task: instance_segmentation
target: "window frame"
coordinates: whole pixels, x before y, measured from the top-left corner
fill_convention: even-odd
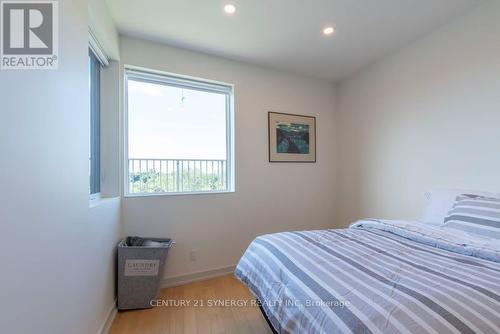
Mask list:
[[[125,64],[123,80],[124,86],[123,90],[124,94],[123,137],[123,197],[145,197],[170,196],[224,194],[235,192],[234,134],[234,85],[228,83],[172,73],[168,72],[160,71]],[[159,192],[143,193],[130,193],[129,167],[128,163],[129,159],[128,126],[128,81],[129,79],[163,85],[215,93],[221,93],[226,94],[226,189],[222,190],[208,191]]]
[[[89,197],[91,201],[97,200],[101,198],[101,122],[101,72],[103,65],[99,58],[93,50],[93,48],[89,47],[89,88],[90,102],[89,137],[89,154],[90,152],[89,163],[90,168],[89,173]]]

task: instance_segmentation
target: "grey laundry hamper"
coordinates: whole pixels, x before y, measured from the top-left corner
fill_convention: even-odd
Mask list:
[[[161,277],[163,272],[168,251],[175,242],[171,239],[150,238],[128,237],[118,244],[117,282],[118,298],[118,310],[153,308],[152,302],[158,295],[160,289]]]

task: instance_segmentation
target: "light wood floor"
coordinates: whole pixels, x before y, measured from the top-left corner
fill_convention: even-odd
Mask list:
[[[225,333],[229,334],[244,333],[266,334],[271,332],[259,309],[255,304],[251,304],[254,298],[245,286],[238,281],[231,275],[227,275],[177,287],[162,289],[160,297],[165,303],[176,303],[189,302],[190,306],[162,306],[151,309],[119,312],[115,319],[109,334],[154,334],[188,333],[192,334]],[[247,306],[230,306],[231,301],[236,301],[240,303],[247,303]],[[221,307],[221,302],[227,305]],[[213,306],[216,301],[219,305]]]

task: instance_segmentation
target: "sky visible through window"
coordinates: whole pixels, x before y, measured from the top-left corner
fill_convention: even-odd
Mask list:
[[[186,89],[132,80],[128,80],[128,135],[129,159],[188,159],[211,160],[226,160],[226,96],[222,94]]]

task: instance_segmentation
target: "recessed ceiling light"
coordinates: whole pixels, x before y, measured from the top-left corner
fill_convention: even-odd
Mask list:
[[[236,12],[236,8],[235,5],[231,4],[226,4],[224,7],[224,9],[225,13],[230,14],[234,14]]]
[[[325,27],[323,30],[323,34],[326,35],[331,35],[335,32],[335,28],[330,26],[329,27]]]

